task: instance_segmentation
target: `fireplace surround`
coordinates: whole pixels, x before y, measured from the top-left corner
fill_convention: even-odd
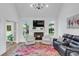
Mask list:
[[[44,35],[44,33],[42,32],[34,32],[35,41],[36,40],[42,40],[42,38]]]

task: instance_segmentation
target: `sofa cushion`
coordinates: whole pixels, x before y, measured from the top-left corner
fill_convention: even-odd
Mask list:
[[[56,45],[61,45],[63,44],[59,41],[54,41],[53,43]]]
[[[73,36],[73,40],[79,42],[79,36]]]
[[[79,54],[77,52],[74,52],[70,53],[70,56],[79,56]]]
[[[69,46],[69,45],[71,41],[70,39],[67,39],[63,41],[63,45],[68,46]]]
[[[71,43],[76,44],[74,45],[79,45],[79,42],[72,40],[71,39]]]
[[[71,43],[68,45],[72,48],[78,48],[79,50],[79,45],[73,44],[75,43]]]
[[[72,39],[73,35],[68,34],[64,34],[66,35],[63,35],[64,39],[63,41],[65,44],[69,44]]]
[[[69,34],[65,34],[61,37],[65,38],[72,39],[73,35]]]
[[[69,34],[65,34],[61,37],[66,38],[67,38]]]

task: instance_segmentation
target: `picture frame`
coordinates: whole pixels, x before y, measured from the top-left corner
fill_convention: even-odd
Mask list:
[[[75,28],[73,29],[78,28],[79,28],[79,14],[72,16],[67,18],[67,28]]]
[[[7,25],[7,31],[11,31],[11,25]]]

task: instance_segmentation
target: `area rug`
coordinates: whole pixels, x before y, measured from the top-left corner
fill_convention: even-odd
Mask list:
[[[33,45],[28,45],[30,46],[24,45],[20,46],[22,47],[17,48],[15,56],[58,56],[59,55],[57,51],[52,47],[54,46],[42,44],[35,44]]]

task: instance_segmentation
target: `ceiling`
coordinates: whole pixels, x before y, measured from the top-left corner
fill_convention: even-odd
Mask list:
[[[30,17],[37,18],[43,18],[41,17],[48,18],[55,18],[53,19],[57,18],[59,14],[63,4],[61,3],[47,3],[48,7],[44,8],[40,10],[37,10],[31,7],[30,6],[31,3],[17,3],[19,4],[15,4],[16,9],[18,13],[19,17],[24,18],[32,18]]]

